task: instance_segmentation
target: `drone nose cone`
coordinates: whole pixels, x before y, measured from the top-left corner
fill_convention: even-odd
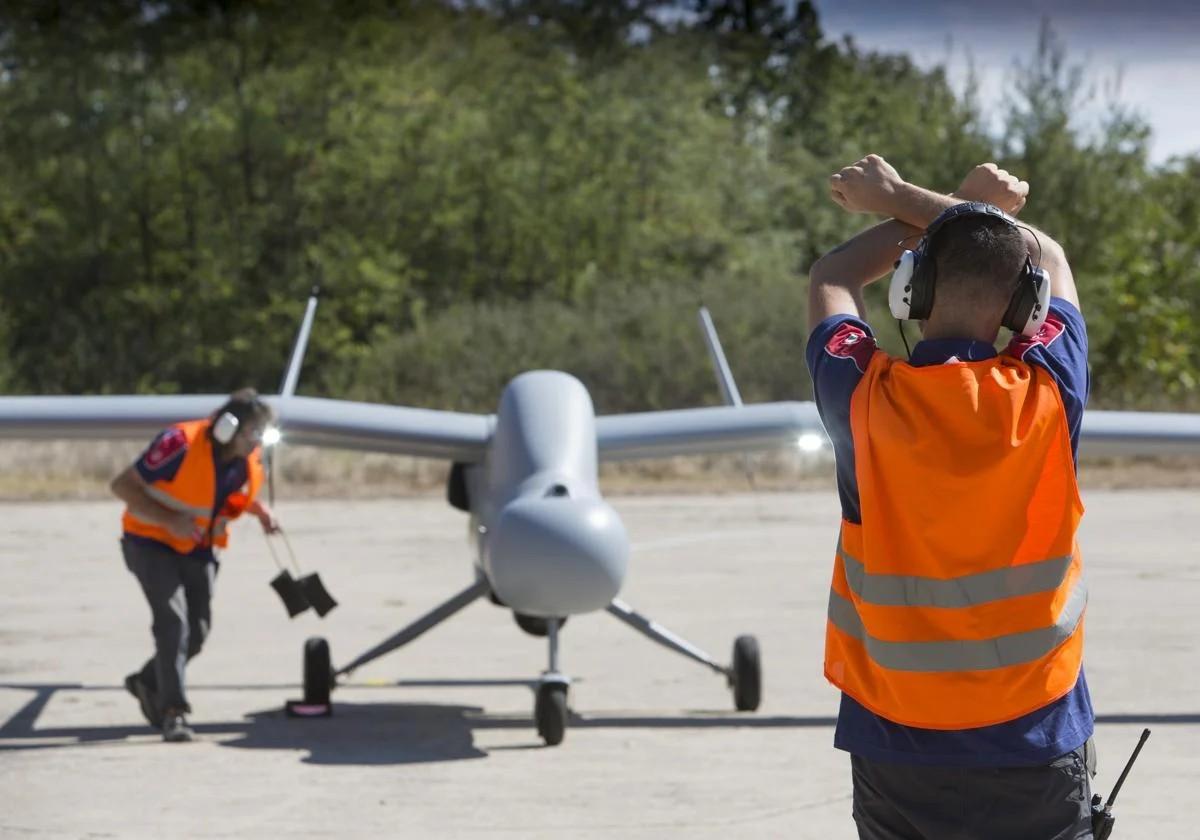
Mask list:
[[[616,512],[600,499],[573,499],[565,497],[519,498],[505,507],[492,528],[487,555],[488,574],[499,598],[516,611],[533,615],[559,617],[604,608],[619,591],[627,568],[629,549],[628,537]]]

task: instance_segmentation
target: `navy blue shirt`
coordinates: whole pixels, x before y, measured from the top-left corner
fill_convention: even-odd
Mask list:
[[[149,484],[158,481],[170,481],[176,476],[187,452],[187,441],[182,431],[173,427],[160,432],[135,462],[135,468],[143,480]],[[212,510],[214,514],[222,508],[229,496],[241,488],[248,479],[248,464],[245,458],[235,458],[226,462],[219,461],[214,447],[213,454],[213,466],[216,477],[216,493]],[[204,560],[215,560],[211,546],[197,546],[187,556]],[[124,538],[132,541],[165,545],[151,538],[126,532]]]
[[[835,735],[837,748],[880,762],[946,766],[1036,766],[1081,746],[1093,733],[1094,715],[1083,669],[1070,693],[1039,710],[1002,724],[963,730],[933,730],[901,725],[872,713],[843,692]],[[820,323],[807,341],[806,360],[813,379],[816,404],[834,447],[837,465],[837,483],[844,518],[853,523],[862,524],[850,423],[850,400],[877,346],[870,326],[851,315],[835,315]],[[1049,315],[1039,333],[1031,338],[1015,337],[1004,352],[1047,370],[1058,387],[1066,411],[1073,452],[1076,456],[1083,413],[1090,391],[1086,327],[1080,311],[1067,300],[1052,298]],[[965,339],[938,339],[918,342],[908,363],[918,366],[987,359],[998,355],[990,343]]]

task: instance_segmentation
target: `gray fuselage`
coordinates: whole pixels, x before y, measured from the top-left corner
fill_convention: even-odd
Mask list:
[[[478,566],[488,579],[496,596],[515,611],[535,616],[560,617],[602,609],[619,593],[627,570],[629,541],[619,516],[602,498],[598,488],[597,447],[594,410],[588,390],[576,378],[558,371],[531,371],[515,377],[503,391],[486,460],[467,469],[471,516],[471,532],[476,544]]]

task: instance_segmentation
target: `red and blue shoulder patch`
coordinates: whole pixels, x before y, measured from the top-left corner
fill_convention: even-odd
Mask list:
[[[177,428],[172,428],[161,433],[148,450],[143,459],[143,465],[150,470],[156,470],[171,460],[180,456],[187,449],[187,441],[183,431]]]
[[[865,373],[871,359],[877,348],[876,340],[866,332],[863,328],[852,323],[847,322],[839,325],[825,346],[825,352],[837,358],[847,358],[853,361],[855,365],[861,373]]]
[[[1026,354],[1035,347],[1049,348],[1065,331],[1066,327],[1063,321],[1051,312],[1035,335],[1031,337],[1020,335],[1014,336],[1006,349],[1007,354],[1023,360]]]

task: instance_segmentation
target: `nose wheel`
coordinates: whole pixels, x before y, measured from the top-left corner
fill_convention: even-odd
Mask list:
[[[547,746],[556,746],[561,743],[565,735],[568,714],[567,701],[569,678],[560,673],[558,665],[558,642],[559,630],[566,619],[553,617],[545,618],[549,650],[548,670],[543,673],[536,691],[534,718],[538,733]]]
[[[566,682],[554,680],[544,681],[538,686],[535,703],[534,716],[538,733],[547,746],[558,746],[564,739],[567,723],[567,696],[568,686]]]

